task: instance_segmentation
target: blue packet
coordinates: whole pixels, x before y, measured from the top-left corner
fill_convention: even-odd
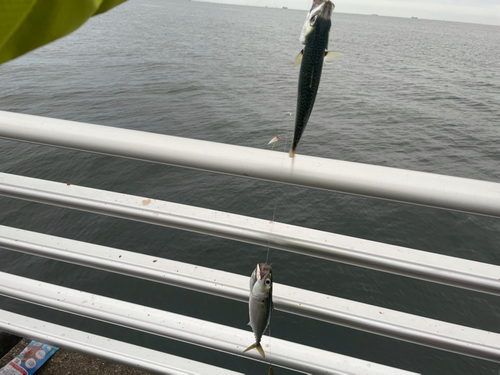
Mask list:
[[[0,370],[0,375],[31,375],[43,365],[59,348],[36,341],[31,341],[29,345],[16,357]]]

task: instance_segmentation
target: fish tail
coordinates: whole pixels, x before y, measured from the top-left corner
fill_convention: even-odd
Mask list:
[[[263,349],[261,345],[260,346],[260,342],[256,347],[256,348],[263,357],[265,358],[265,354]]]
[[[263,349],[260,343],[255,343],[253,344],[243,351],[243,353],[255,348],[256,348],[263,357],[265,357],[265,354]]]

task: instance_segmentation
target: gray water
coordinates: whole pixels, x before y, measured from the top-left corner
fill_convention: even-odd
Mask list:
[[[179,1],[133,0],[91,20],[72,35],[0,66],[0,110],[45,116],[266,149],[268,141],[279,133],[278,151],[284,150],[284,140],[292,136],[298,73],[292,63],[301,48],[298,38],[306,12]],[[344,52],[343,59],[325,66],[315,107],[297,152],[301,154],[500,182],[500,27],[470,24],[334,13],[329,49]],[[496,219],[301,188],[22,143],[0,140],[0,172],[53,180],[241,214],[271,220],[276,205],[276,221],[499,265],[500,220]],[[270,256],[276,282],[409,313],[500,333],[500,299],[491,296],[271,249]],[[0,197],[0,224],[248,275],[256,263],[265,260],[266,249],[253,245],[13,199]],[[0,270],[249,330],[246,304],[0,249]],[[498,374],[500,365],[277,312],[272,319],[272,336],[379,363],[428,374]],[[266,374],[267,366],[262,364],[1,298],[1,307],[156,349],[252,374]],[[277,368],[276,374],[291,374]]]

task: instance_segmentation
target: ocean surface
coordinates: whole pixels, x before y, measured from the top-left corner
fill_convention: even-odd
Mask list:
[[[0,110],[51,117],[266,149],[270,138],[281,135],[275,150],[282,152],[292,136],[299,69],[292,64],[302,47],[298,39],[307,11],[236,6],[184,1],[132,0],[107,13],[94,18],[71,35],[0,66]],[[500,27],[427,20],[333,13],[330,49],[343,52],[344,57],[324,68],[315,107],[297,150],[300,154],[500,182]],[[0,172],[70,183],[271,220],[276,206],[275,221],[493,264],[500,265],[500,219],[491,218],[277,184],[0,139]],[[276,282],[413,314],[500,333],[500,298],[492,296],[271,249],[269,256]],[[257,263],[265,260],[267,249],[243,243],[0,196],[0,224],[248,275]],[[242,303],[0,249],[0,270],[7,272],[249,330],[248,308]],[[379,363],[426,374],[499,374],[500,365],[275,311],[272,322],[272,336]],[[267,374],[268,365],[38,307],[1,297],[0,307],[250,374]],[[294,373],[275,367],[276,375]]]

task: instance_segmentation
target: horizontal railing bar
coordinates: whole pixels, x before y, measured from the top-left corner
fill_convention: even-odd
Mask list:
[[[470,328],[352,301],[275,283],[273,295],[275,309],[281,311],[340,325],[443,350],[500,362],[500,334]],[[3,226],[0,226],[0,247],[21,252],[81,265],[180,287],[244,302],[249,301],[248,276],[244,276],[118,249],[100,246]]]
[[[493,265],[380,243],[279,223],[233,214],[135,196],[31,178],[0,173],[0,195],[24,199],[159,225],[196,232],[293,252],[406,276],[491,294],[500,295],[500,267]]]
[[[234,328],[173,313],[106,297],[0,272],[0,294],[8,297],[109,323],[136,330],[192,344],[246,358],[305,373],[329,374],[333,371],[338,374],[411,374],[406,371],[395,369],[385,366],[290,342],[272,337],[272,344],[267,336],[261,342],[266,354],[265,360],[256,350],[243,353],[244,349],[255,341],[252,332]]]
[[[299,155],[293,159],[279,152],[164,135],[57,119],[0,111],[0,137],[9,139],[128,158],[250,178],[284,183],[357,195],[484,215],[500,217],[500,184],[491,182],[349,162]]]
[[[180,375],[218,375],[222,374],[231,375],[243,374],[229,370],[176,356],[101,336],[32,318],[6,311],[0,309],[0,330],[58,347],[63,348],[129,366],[133,368],[157,374]]]

